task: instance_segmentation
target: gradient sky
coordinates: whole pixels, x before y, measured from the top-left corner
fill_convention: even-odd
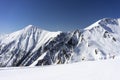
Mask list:
[[[37,26],[38,26],[43,29],[45,29],[51,31],[59,31],[57,30],[66,31],[71,31],[77,29],[81,29],[88,26],[93,23],[100,19],[107,17],[108,18],[120,18],[120,0],[0,0],[0,33],[8,33],[21,29],[30,24]]]

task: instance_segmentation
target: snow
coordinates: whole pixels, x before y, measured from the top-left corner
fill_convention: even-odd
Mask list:
[[[76,53],[73,57],[73,62],[76,61],[74,62],[79,61],[83,61],[80,59],[89,60],[96,60],[107,59],[111,57],[112,56],[116,56],[120,55],[120,48],[119,50],[120,44],[120,19],[113,19],[106,18],[99,20],[93,24],[84,29],[84,32],[83,30],[82,35],[79,39],[79,41],[76,48],[75,47],[74,53]]]
[[[23,29],[12,33],[4,35],[0,35],[0,62],[0,66],[12,66],[12,64],[16,62],[15,59],[19,59],[26,53],[30,51],[31,53],[27,57],[28,59],[23,60],[23,64],[26,65],[30,61],[33,62],[28,66],[30,67],[8,67],[0,68],[0,79],[3,80],[119,80],[120,69],[120,19],[109,19],[105,18],[100,20],[86,28],[81,31],[77,30],[69,33],[64,34],[64,32],[60,32],[60,31],[56,32],[52,32],[40,29],[31,25],[30,25]],[[50,49],[43,52],[44,48],[46,45],[56,49],[55,54],[50,56],[57,59],[54,62],[50,62],[51,66],[44,66],[44,68],[41,62],[42,67],[34,67],[39,61],[40,60],[44,60],[46,55],[49,55],[48,53],[53,53],[51,48]],[[57,49],[54,47],[62,47],[58,45],[55,44],[61,44],[61,42],[65,43],[67,46],[64,45],[63,48],[66,52],[69,51],[65,54],[71,54],[70,58],[68,59],[63,55],[62,54],[61,58],[63,59],[59,58],[57,60],[58,54],[62,53],[64,51],[61,49]],[[68,46],[69,46],[72,45],[67,42],[70,40],[74,41],[75,47],[68,50]],[[59,60],[63,61],[64,59],[66,60],[64,64],[65,65],[56,65],[59,61]],[[15,54],[13,53],[21,55],[19,56],[21,57],[12,56]],[[38,54],[41,56],[37,56],[37,51],[41,52],[41,53]],[[24,50],[20,52],[19,51],[15,51],[19,49]],[[36,55],[36,59],[32,61],[32,60]],[[53,44],[54,42],[55,46],[51,46]],[[73,64],[67,64],[68,62]],[[69,39],[64,39],[64,38],[68,38]],[[78,62],[78,61],[82,61],[83,62]],[[49,42],[51,42],[51,45],[50,44]],[[38,50],[41,49],[41,51]]]
[[[120,60],[119,58],[117,59],[106,60],[96,61],[88,61],[75,63],[71,64],[66,64],[60,65],[54,66],[56,65],[41,67],[22,67],[14,68],[16,67],[12,68],[14,67],[8,68],[0,68],[0,79],[3,80],[120,80],[120,75],[119,77],[120,71]]]
[[[52,32],[40,29],[32,25],[29,25],[23,29],[12,33],[6,36],[0,38],[1,40],[2,38],[2,42],[0,44],[5,44],[6,45],[12,42],[13,41],[17,43],[13,46],[16,47],[21,47],[23,51],[25,49],[27,51],[29,51],[32,47],[33,45],[34,47],[35,43],[39,45],[36,45],[37,47],[40,46],[39,47],[49,40],[51,38],[53,38],[57,36],[60,32],[61,31],[56,32]],[[34,40],[35,39],[37,40]],[[18,45],[19,44],[21,45]]]
[[[37,65],[46,65],[66,63],[72,63],[80,61],[87,61],[100,60],[112,58],[116,57],[120,55],[120,19],[113,19],[106,18],[99,20],[93,24],[82,30],[76,30],[72,32],[59,32],[61,31],[56,32],[52,32],[41,29],[38,28],[32,25],[29,25],[23,29],[4,36],[1,35],[0,40],[0,63],[1,65],[0,66],[13,66],[15,62],[16,63],[15,66],[17,65],[26,66],[34,66],[38,63],[41,63]]]
[[[12,55],[14,55],[10,52],[15,52],[15,54],[25,55],[25,53],[21,52],[20,54],[19,50],[26,52],[26,53],[30,51],[32,53],[34,53],[36,51],[42,46],[49,40],[51,39],[51,40],[62,32],[58,31],[56,32],[52,32],[40,29],[32,25],[28,25],[28,26],[21,30],[5,35],[6,36],[0,35],[0,54],[2,54],[0,58],[0,64],[4,63],[4,64],[8,63],[6,64],[10,64],[10,65],[6,65],[6,66],[10,66],[11,65],[14,60],[13,61]]]
[[[85,28],[83,29],[85,30],[89,30],[93,28],[98,25],[98,23],[102,20],[98,20],[98,21]]]
[[[45,53],[44,53],[35,61],[30,65],[30,67],[34,67],[38,62],[40,60],[44,58],[47,53],[46,51]]]

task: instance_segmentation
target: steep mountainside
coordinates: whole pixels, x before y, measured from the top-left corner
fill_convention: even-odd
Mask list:
[[[35,66],[44,65],[59,64],[70,63],[79,61],[92,60],[97,60],[113,58],[120,55],[120,19],[111,19],[105,18],[100,20],[86,28],[82,30],[76,30],[72,32],[51,32],[39,29],[31,25],[30,25],[25,28],[21,30],[7,35],[1,36],[0,37],[0,66]]]
[[[0,66],[19,66],[20,64],[24,64],[27,62],[25,61],[33,57],[36,58],[40,56],[41,54],[40,50],[41,48],[45,43],[50,41],[59,34],[61,33],[59,32],[51,32],[39,29],[31,25],[30,25],[25,28],[19,31],[3,36],[0,39]]]

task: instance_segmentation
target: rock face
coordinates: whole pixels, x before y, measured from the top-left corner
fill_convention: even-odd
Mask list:
[[[91,60],[97,60],[113,58],[120,55],[120,19],[111,19],[105,18],[100,20],[86,28],[82,30],[77,30],[70,32],[59,32],[61,31],[55,32],[51,32],[37,28],[31,25],[28,26],[23,29],[13,33],[5,35],[0,35],[0,67],[15,66],[39,66],[43,65],[62,64],[76,62],[80,61]]]

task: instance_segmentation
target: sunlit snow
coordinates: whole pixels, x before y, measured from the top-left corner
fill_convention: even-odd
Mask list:
[[[0,80],[120,80],[120,75],[119,77],[120,71],[120,59],[113,59],[109,60],[93,61],[80,62],[71,64],[66,64],[54,66],[55,65],[43,67],[27,67],[11,68],[0,68]]]

